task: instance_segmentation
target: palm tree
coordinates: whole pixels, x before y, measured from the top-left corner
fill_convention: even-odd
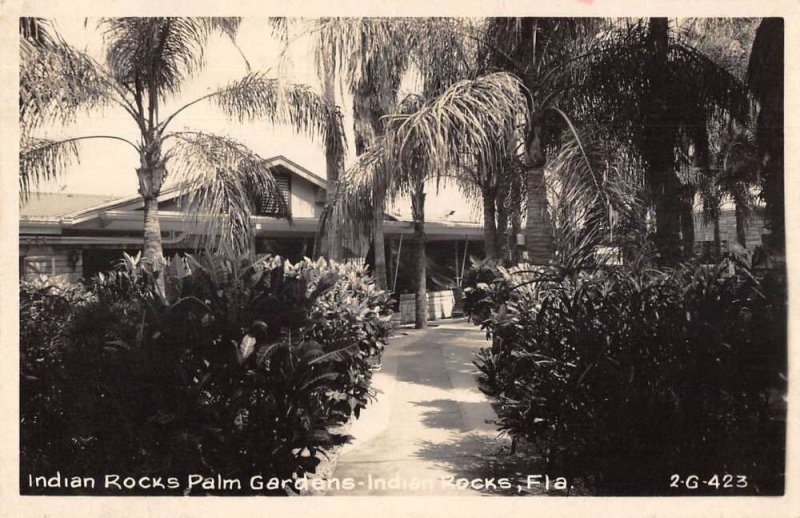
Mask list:
[[[399,86],[408,65],[408,35],[402,29],[408,25],[404,19],[364,18],[325,18],[317,21],[311,31],[314,37],[315,59],[318,70],[323,72],[330,81],[337,76],[342,79],[353,99],[353,124],[356,154],[360,156],[384,133],[382,118],[393,112],[397,104]],[[369,199],[374,203],[369,213],[367,233],[371,236],[374,264],[374,275],[377,287],[387,289],[387,280],[383,221],[385,209],[386,186],[375,182]],[[324,219],[330,236],[340,233],[339,217],[331,214],[337,209],[331,205]]]
[[[356,154],[372,167],[384,167],[386,162],[367,155],[371,148],[380,146],[386,130],[386,116],[407,114],[421,103],[423,98],[448,85],[458,76],[454,71],[463,61],[462,39],[451,32],[439,30],[450,25],[433,20],[338,18],[319,20],[313,30],[317,69],[328,73],[332,70],[343,79],[352,97]],[[371,235],[376,285],[386,289],[386,273],[383,222],[386,201],[402,193],[411,196],[415,235],[416,325],[423,328],[427,321],[426,267],[424,225],[425,181],[429,172],[426,164],[420,160],[417,164],[405,163],[403,173],[384,171],[370,173],[370,193],[363,192],[363,185],[357,181],[358,188],[340,182],[338,193],[345,196],[357,190],[359,199],[355,204],[341,202],[330,206],[324,219],[329,234],[338,233],[343,226],[352,234],[357,231]],[[411,70],[419,72],[423,83],[423,97],[411,95],[398,103],[398,92],[401,81]],[[445,59],[456,57],[455,63]]]
[[[106,139],[120,142],[136,152],[140,162],[136,172],[144,205],[143,258],[156,264],[162,256],[161,235],[158,214],[158,199],[169,172],[183,188],[191,213],[216,215],[198,219],[211,248],[236,255],[251,248],[252,219],[257,201],[270,196],[281,206],[284,200],[264,159],[234,139],[198,131],[171,131],[171,123],[184,111],[205,102],[216,106],[224,116],[237,121],[264,119],[273,123],[288,124],[304,134],[320,137],[329,149],[342,149],[343,134],[337,110],[305,86],[283,83],[260,71],[250,71],[243,77],[187,103],[168,115],[160,113],[165,98],[178,96],[185,81],[204,67],[203,50],[214,33],[234,38],[240,21],[233,18],[115,18],[101,20],[99,26],[104,30],[106,53],[102,64],[53,35],[54,44],[44,47],[21,43],[20,115],[23,138],[20,155],[20,189],[24,198],[38,182],[59,175],[69,163],[78,157],[78,142],[89,139]],[[77,113],[109,106],[121,108],[136,125],[140,138],[135,142],[116,135],[83,135],[57,140],[33,137],[32,132],[47,123],[74,123]]]
[[[697,189],[702,207],[702,214],[705,224],[713,224],[714,254],[715,258],[721,257],[720,217],[722,205],[726,200],[732,201],[735,208],[736,241],[743,248],[747,248],[746,227],[752,214],[755,201],[753,189],[757,184],[758,176],[761,168],[755,143],[751,134],[737,128],[729,122],[723,129],[719,123],[712,125],[714,138],[709,140],[707,127],[695,128],[695,134],[700,136],[693,143],[693,161],[689,181]]]
[[[554,147],[547,165],[546,183],[548,190],[549,211],[553,229],[556,264],[566,272],[590,268],[605,260],[625,260],[634,264],[647,258],[648,252],[645,219],[644,187],[639,169],[641,164],[625,143],[613,138],[600,124],[585,123],[582,131],[565,130],[558,145]],[[606,249],[604,257],[597,254],[604,245]]]
[[[313,31],[317,37],[315,43],[315,64],[322,88],[322,95],[330,106],[337,106],[336,84],[336,73],[338,69],[336,55],[322,56],[320,50],[324,45],[321,32]],[[343,247],[338,225],[324,225],[324,217],[317,232],[315,248],[321,255],[325,255],[334,260],[339,261],[343,259]],[[345,150],[341,147],[346,143],[337,139],[326,143],[326,177],[329,192],[335,191],[339,177],[344,167]],[[272,17],[267,20],[273,36],[279,39],[284,47],[284,56],[290,47],[291,19],[283,17]],[[332,210],[331,197],[327,201],[322,214],[327,214]]]
[[[694,166],[700,170],[697,187],[703,207],[704,219],[714,225],[715,239],[715,252],[718,257],[721,250],[721,238],[719,234],[719,211],[717,205],[727,198],[733,201],[735,208],[736,240],[743,249],[747,247],[746,228],[754,202],[752,191],[757,182],[760,166],[750,125],[741,127],[725,113],[719,113],[712,116],[707,123],[693,127],[693,146],[699,152],[694,154]],[[731,72],[740,81],[746,81],[749,57],[759,20],[755,18],[693,18],[679,22],[678,30],[682,31],[691,45]]]
[[[609,121],[609,129],[631,144],[644,162],[646,179],[655,210],[656,224],[656,239],[662,261],[669,264],[680,260],[690,251],[693,239],[692,199],[677,176],[680,136],[688,134],[699,147],[707,146],[707,126],[710,120],[722,113],[733,121],[746,122],[748,115],[748,98],[742,83],[729,71],[694,48],[680,35],[671,30],[667,18],[655,18],[619,24],[601,38],[602,51],[593,55],[582,73],[586,86],[576,98],[596,118]]]
[[[425,270],[424,239],[424,180],[439,180],[451,176],[453,171],[466,167],[488,169],[496,163],[497,142],[506,138],[508,126],[525,107],[522,86],[516,77],[505,73],[495,73],[475,78],[457,81],[432,97],[412,96],[401,103],[397,112],[386,117],[386,132],[372,144],[347,171],[337,195],[337,206],[343,220],[360,221],[372,208],[373,184],[378,183],[385,186],[389,201],[405,194],[411,195],[416,242],[415,269],[417,309],[416,326],[425,326],[426,297],[424,288]]]
[[[563,125],[554,120],[564,115],[558,108],[558,102],[572,87],[572,68],[576,62],[591,52],[586,46],[599,23],[598,19],[512,18],[489,18],[479,36],[479,64],[486,70],[501,70],[514,74],[521,80],[528,113],[524,130],[522,160],[526,170],[526,229],[529,260],[535,264],[548,264],[554,257],[554,247],[551,223],[549,219],[546,184],[544,174],[546,161],[545,148],[559,137]]]
[[[782,255],[785,251],[784,194],[784,166],[783,159],[784,137],[783,133],[784,119],[783,111],[784,97],[784,23],[782,18],[764,18],[757,29],[747,71],[747,84],[759,106],[756,124],[756,138],[763,165],[762,178],[762,196],[766,204],[767,224],[771,231],[769,246]]]

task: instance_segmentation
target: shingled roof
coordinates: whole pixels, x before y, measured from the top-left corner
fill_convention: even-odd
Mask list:
[[[20,205],[20,218],[60,218],[73,213],[90,209],[118,199],[123,199],[119,196],[109,195],[98,195],[67,193],[32,193],[30,197]]]

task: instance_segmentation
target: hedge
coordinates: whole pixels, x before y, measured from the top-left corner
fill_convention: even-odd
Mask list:
[[[482,349],[475,364],[480,368],[479,384],[496,408],[500,430],[530,445],[551,472],[568,475],[598,494],[620,495],[729,492],[778,495],[783,492],[785,409],[778,396],[786,391],[786,287],[779,282],[756,280],[745,265],[727,259],[715,267],[685,266],[669,271],[628,271],[623,268],[594,270],[565,276],[550,269],[525,266],[510,270],[495,268],[495,281],[474,283],[467,291],[474,317],[492,339],[492,346]],[[746,475],[747,488],[670,488],[672,474],[684,479],[692,473],[711,481],[714,475]]]
[[[86,285],[53,286],[46,280],[20,284],[21,362],[21,489],[26,493],[28,475],[51,475],[56,472],[101,478],[106,474],[173,476],[184,483],[190,473],[244,479],[256,475],[298,481],[315,470],[322,454],[347,439],[339,427],[358,414],[370,401],[371,360],[380,355],[391,327],[387,294],[378,291],[362,266],[306,260],[293,264],[273,256],[252,262],[226,260],[214,256],[174,258],[163,269],[163,286],[138,259],[128,256],[118,270],[100,275]],[[277,494],[292,493],[296,485],[267,492]]]

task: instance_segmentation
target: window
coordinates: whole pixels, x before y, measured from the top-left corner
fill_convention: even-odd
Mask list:
[[[287,215],[280,210],[276,199],[272,196],[266,194],[259,200],[258,215],[263,216],[268,216],[281,217]],[[284,199],[287,210],[291,214],[291,177],[287,174],[279,174],[274,174],[275,182]]]
[[[22,275],[30,276],[47,275],[55,275],[55,256],[27,256],[21,258],[20,271]]]

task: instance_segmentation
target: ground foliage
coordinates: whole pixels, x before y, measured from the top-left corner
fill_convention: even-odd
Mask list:
[[[136,259],[128,256],[118,270],[94,278],[89,285],[56,286],[44,279],[20,285],[21,356],[21,466],[23,476],[61,474],[102,477],[107,473],[178,477],[184,490],[187,474],[237,478],[245,482],[254,474],[292,479],[312,473],[327,449],[348,439],[331,431],[358,414],[370,401],[370,361],[382,351],[389,329],[388,296],[377,290],[363,267],[308,260],[293,264],[276,257],[245,261],[224,260],[214,256],[173,258],[165,268],[163,292],[156,285],[153,274]]]
[[[779,494],[783,491],[785,417],[786,362],[786,288],[770,277],[758,281],[743,262],[727,258],[716,266],[683,266],[666,271],[601,268],[567,275],[554,269],[521,266],[510,269],[496,267],[491,281],[492,265],[483,264],[467,279],[466,308],[492,339],[492,346],[481,350],[476,361],[480,387],[491,399],[497,412],[500,431],[534,446],[547,464],[548,473],[566,474],[598,494],[668,494],[671,474],[698,474],[703,481],[726,474],[746,474],[749,486],[736,493]],[[688,492],[718,494],[731,490],[710,485]]]

